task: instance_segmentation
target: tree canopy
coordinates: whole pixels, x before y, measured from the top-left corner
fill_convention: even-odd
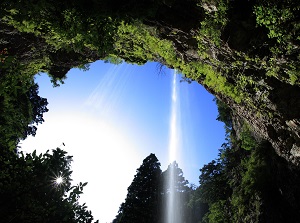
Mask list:
[[[121,204],[117,215],[113,222],[115,223],[136,222],[162,223],[166,222],[166,208],[168,205],[168,198],[172,192],[176,199],[172,202],[179,204],[175,206],[177,210],[173,210],[178,216],[176,222],[185,222],[190,223],[195,222],[194,211],[196,212],[196,209],[187,205],[195,188],[188,186],[188,181],[184,178],[182,170],[180,169],[175,161],[169,165],[166,171],[162,172],[160,168],[160,163],[154,154],[151,154],[145,158],[142,165],[137,169],[137,173],[128,189],[128,193],[124,203]],[[171,174],[175,176],[171,178],[175,181],[170,184],[170,180]]]
[[[14,149],[19,141],[19,140],[24,139],[29,135],[36,135],[37,125],[44,122],[43,114],[48,111],[47,105],[48,103],[46,99],[39,96],[38,86],[31,78],[27,78],[17,73],[14,72],[6,74],[0,74],[0,149]]]
[[[71,184],[71,165],[72,157],[66,154],[68,153],[58,148],[49,153],[49,150],[44,154],[36,154],[36,152],[25,154],[22,152],[15,153],[14,151],[0,150],[0,194],[1,198],[0,207],[0,213],[2,221],[7,222],[22,222],[26,223],[37,222],[65,222],[84,223],[93,222],[93,216],[85,204],[80,204],[78,200],[86,183],[80,183],[75,186]],[[60,177],[60,181],[56,180]]]
[[[114,221],[116,223],[123,223],[128,222],[137,223],[141,222],[150,223],[157,222],[159,217],[158,214],[160,189],[159,191],[160,183],[160,177],[161,173],[160,164],[158,160],[154,154],[150,154],[149,156],[144,159],[142,164],[137,170],[132,183],[128,188],[127,196],[124,203],[121,204],[118,215]]]
[[[201,213],[201,222],[211,223],[226,222],[298,222],[300,218],[298,210],[299,206],[299,190],[291,186],[299,183],[299,170],[295,169],[289,169],[286,161],[276,155],[268,142],[255,140],[253,132],[247,126],[245,122],[241,132],[236,132],[232,125],[232,122],[228,121],[233,114],[231,110],[218,101],[219,108],[220,113],[218,119],[222,119],[227,127],[227,142],[222,145],[218,158],[205,165],[200,169],[199,185],[190,201],[192,205],[207,206],[206,213]],[[283,188],[289,191],[289,197],[284,196]],[[294,175],[293,180],[287,180],[290,175]],[[285,185],[289,184],[288,189]],[[290,197],[295,197],[297,201],[296,200]]]

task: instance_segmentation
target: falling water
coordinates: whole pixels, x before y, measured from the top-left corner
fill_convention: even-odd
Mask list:
[[[178,84],[177,78],[178,74],[175,69],[173,76],[172,87],[172,94],[170,124],[169,152],[169,164],[175,161],[177,157],[180,144],[180,130],[179,126],[180,116],[180,102]],[[175,168],[170,168],[170,177],[168,178],[169,182],[165,182],[169,188],[166,205],[165,214],[165,223],[180,223],[180,214],[178,206],[179,204],[179,200],[176,196],[175,185],[176,180],[175,179],[175,171],[174,173]]]
[[[178,75],[176,69],[173,74],[172,89],[171,113],[170,118],[171,116],[170,123],[170,129],[169,148],[169,161],[170,163],[176,160],[179,144],[179,138],[180,140],[178,127],[179,125],[179,109],[180,101],[178,95],[177,77]]]

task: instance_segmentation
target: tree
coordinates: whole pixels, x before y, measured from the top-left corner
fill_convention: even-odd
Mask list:
[[[224,171],[224,167],[221,162],[219,162],[214,160],[209,163],[205,165],[200,169],[201,173],[199,182],[201,186],[199,187],[198,192],[200,194],[202,202],[208,203],[211,204],[219,200],[226,199],[228,195],[228,184]]]
[[[173,223],[178,222],[193,223],[200,219],[198,212],[200,208],[196,205],[192,206],[189,203],[195,191],[195,187],[193,185],[189,187],[188,182],[183,176],[183,172],[175,161],[169,165],[167,170],[162,173],[157,159],[154,154],[150,154],[143,162],[141,166],[138,170],[132,183],[128,188],[128,193],[125,202],[120,205],[118,214],[113,221],[113,223],[141,222],[162,223],[166,222],[165,216],[166,214],[166,209],[169,205],[175,204],[173,212],[177,213],[176,220],[172,221]],[[169,203],[170,194],[175,195],[172,204]],[[174,180],[171,184],[170,179]]]
[[[46,98],[43,98],[38,95],[39,91],[38,92],[39,87],[37,83],[34,83],[29,89],[28,93],[27,91],[27,96],[29,99],[31,106],[31,117],[32,121],[29,123],[27,128],[25,132],[24,133],[23,139],[27,137],[28,135],[32,135],[35,136],[37,129],[36,125],[41,124],[44,122],[43,115],[43,113],[48,112],[48,108],[47,107],[48,103]]]
[[[38,86],[31,77],[22,74],[21,70],[16,70],[3,70],[5,73],[0,73],[0,148],[7,148],[14,149],[20,139],[25,139],[29,135],[35,135],[37,128],[36,126],[44,121],[43,114],[48,111],[47,106],[48,103],[46,99],[39,96]]]
[[[168,221],[179,223],[185,221],[187,217],[188,209],[187,204],[189,199],[190,193],[192,190],[188,185],[188,181],[184,178],[182,169],[179,168],[177,162],[175,161],[169,165],[166,171],[163,172],[162,175],[163,186],[162,191],[161,204],[164,205],[160,208],[165,211],[164,212],[162,221],[165,222],[166,219],[170,219]],[[172,207],[171,212],[168,212],[168,207]]]
[[[218,120],[223,121],[227,128],[227,142],[223,144],[217,159],[211,161],[200,169],[201,173],[199,179],[200,185],[195,192],[190,202],[192,207],[203,206],[200,216],[201,222],[211,223],[236,222],[299,222],[300,217],[299,212],[299,200],[291,199],[293,196],[299,198],[299,188],[296,189],[293,185],[298,185],[300,181],[299,169],[290,169],[289,165],[273,151],[269,143],[263,140],[259,141],[255,140],[250,129],[241,119],[239,125],[232,125],[232,118],[235,114],[223,104],[217,101],[219,113]],[[288,188],[289,198],[285,197],[284,193],[281,188]]]
[[[163,172],[162,177],[164,182],[163,193],[165,194],[173,190],[180,193],[180,192],[184,192],[188,190],[188,181],[184,178],[182,169],[178,167],[178,165],[176,161],[175,161],[169,165],[166,171]],[[171,183],[170,178],[172,178],[174,182],[172,182]],[[172,188],[172,184],[173,186],[175,188]]]
[[[1,199],[0,204],[0,215],[3,222],[23,222],[25,223],[38,222],[61,223],[59,222],[76,223],[90,223],[94,220],[90,211],[88,211],[86,206],[79,203],[78,200],[82,192],[83,188],[87,183],[80,183],[76,186],[71,186],[71,165],[72,157],[67,155],[65,151],[58,148],[49,153],[49,150],[44,154],[37,155],[35,151],[31,154],[24,155],[22,152],[15,153],[14,151],[6,150],[0,150],[0,195]]]
[[[160,164],[158,160],[154,154],[150,154],[149,156],[144,159],[142,164],[137,170],[132,183],[128,188],[127,196],[124,203],[121,204],[118,215],[114,221],[114,222],[119,223],[124,223],[128,222],[133,223],[152,223],[157,222],[158,214],[158,203],[159,193],[160,177],[161,173]]]

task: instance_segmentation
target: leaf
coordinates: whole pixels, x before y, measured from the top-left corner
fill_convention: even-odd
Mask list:
[[[32,154],[32,157],[35,158],[36,158],[36,150],[34,150]]]

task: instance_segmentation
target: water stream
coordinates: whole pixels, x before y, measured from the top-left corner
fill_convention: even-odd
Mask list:
[[[172,83],[172,93],[171,104],[170,125],[169,148],[169,163],[173,163],[178,157],[178,153],[180,145],[180,101],[178,83],[178,74],[176,70],[174,70],[173,78]],[[177,197],[178,193],[176,193],[175,186],[176,181],[175,177],[175,168],[170,168],[171,171],[169,179],[168,177],[169,182],[165,182],[169,187],[169,188],[165,210],[165,223],[179,223],[180,221],[179,202],[179,198]]]

